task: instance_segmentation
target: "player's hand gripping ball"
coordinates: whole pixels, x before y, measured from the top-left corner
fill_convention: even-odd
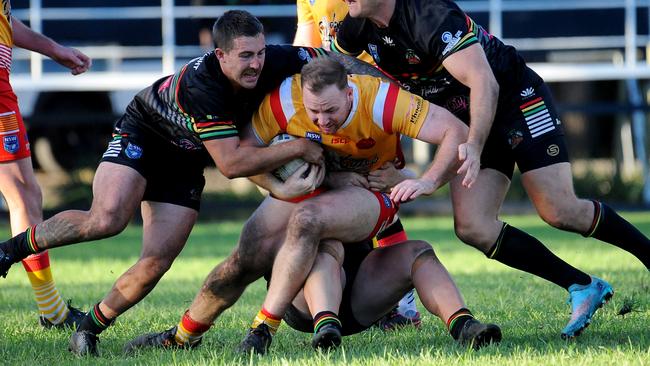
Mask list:
[[[272,172],[275,177],[284,182],[294,173],[307,162],[300,158],[290,161]],[[290,141],[297,139],[297,137],[284,133],[282,133],[275,136],[271,141],[270,145],[273,145]],[[303,174],[305,176],[309,174],[310,169],[306,169],[308,170]]]

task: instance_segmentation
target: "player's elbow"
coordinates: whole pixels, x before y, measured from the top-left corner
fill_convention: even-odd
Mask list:
[[[217,163],[217,166],[222,175],[229,179],[231,179],[246,176],[246,172],[242,169],[242,165],[237,163],[236,159],[223,159]]]

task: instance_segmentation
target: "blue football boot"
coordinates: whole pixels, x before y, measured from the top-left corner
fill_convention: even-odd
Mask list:
[[[605,281],[596,277],[592,277],[591,284],[583,285],[574,284],[569,287],[569,297],[568,301],[572,306],[572,312],[570,321],[562,331],[561,336],[564,339],[570,339],[579,336],[582,331],[588,326],[596,310],[603,306],[614,294],[612,287]]]

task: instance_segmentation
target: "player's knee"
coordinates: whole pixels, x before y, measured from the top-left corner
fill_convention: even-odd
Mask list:
[[[464,243],[469,245],[475,247],[479,246],[481,238],[481,230],[479,225],[468,220],[463,220],[455,219],[454,224],[454,228],[456,236]]]
[[[336,240],[325,240],[321,241],[318,249],[319,255],[322,254],[328,255],[335,259],[341,266],[343,264],[344,256],[344,250],[343,246],[341,242]]]
[[[539,210],[539,214],[542,219],[547,223],[552,226],[559,229],[567,230],[573,228],[572,221],[576,219],[576,214],[573,209],[569,206],[565,205],[553,205],[555,206],[544,208],[543,210]]]
[[[173,258],[157,257],[146,257],[148,258],[141,259],[138,266],[142,272],[140,278],[149,283],[157,283],[160,278],[168,271],[171,266],[173,262]]]
[[[421,240],[414,240],[404,244],[407,244],[411,252],[412,257],[416,259],[422,255],[431,256],[435,257],[435,253],[433,248],[428,242]]]
[[[94,219],[88,231],[89,238],[99,238],[108,237],[116,235],[122,231],[126,227],[126,223],[120,222],[113,217],[108,216]]]
[[[299,237],[320,235],[323,225],[321,212],[321,208],[317,205],[309,203],[299,205],[294,211],[293,211],[289,220],[289,228],[290,232]]]

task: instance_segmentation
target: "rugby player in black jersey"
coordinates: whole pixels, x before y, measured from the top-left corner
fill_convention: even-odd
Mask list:
[[[561,334],[563,338],[574,338],[588,325],[595,311],[614,294],[608,283],[574,268],[553,254],[537,239],[497,218],[511,179],[515,163],[522,174],[522,183],[542,219],[554,227],[604,241],[619,247],[635,255],[646,267],[650,269],[650,240],[603,202],[577,198],[573,190],[571,170],[561,123],[548,88],[540,77],[526,66],[525,62],[513,47],[505,45],[466,15],[454,2],[447,0],[346,0],[350,14],[339,26],[332,49],[353,55],[366,51],[371,55],[378,66],[408,90],[446,108],[470,125],[468,141],[459,147],[459,159],[480,155],[481,169],[475,181],[472,176],[458,177],[451,183],[456,235],[464,242],[480,250],[490,258],[548,280],[569,291],[573,314]],[[394,188],[391,197],[398,202],[413,199],[423,192],[413,193],[423,182],[418,180],[406,180]],[[470,167],[465,162],[458,172],[463,172]]]
[[[324,50],[286,46],[266,46],[262,24],[246,11],[228,11],[215,23],[214,35],[217,46],[215,50],[191,61],[173,75],[162,78],[137,94],[115,126],[113,137],[98,166],[93,184],[93,202],[89,211],[66,210],[0,245],[0,275],[5,276],[10,267],[28,255],[52,248],[109,237],[122,232],[140,205],[143,219],[143,239],[141,256],[137,262],[119,278],[105,298],[91,309],[71,337],[69,350],[78,355],[97,354],[97,336],[114,322],[115,318],[137,303],[150,292],[180,252],[197,218],[201,194],[204,184],[203,170],[210,156],[224,175],[230,178],[261,173],[275,168],[295,158],[318,164],[322,161],[322,147],[305,139],[269,147],[240,146],[238,131],[248,120],[266,93],[278,85],[284,78],[297,72],[311,58]]]

